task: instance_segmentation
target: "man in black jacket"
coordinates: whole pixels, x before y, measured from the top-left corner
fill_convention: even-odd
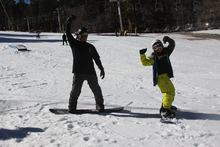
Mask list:
[[[104,69],[100,60],[100,57],[95,47],[91,44],[87,43],[88,31],[86,28],[82,27],[78,32],[78,40],[75,39],[72,35],[70,30],[72,19],[73,21],[76,17],[72,15],[70,18],[68,18],[66,34],[67,34],[68,41],[72,50],[73,58],[73,70],[72,72],[74,73],[73,80],[72,89],[70,94],[69,103],[69,112],[71,113],[75,113],[76,111],[78,98],[81,92],[81,90],[84,80],[87,80],[90,87],[95,97],[96,105],[96,109],[100,112],[104,112],[104,101],[101,89],[98,83],[98,80],[94,66],[93,60],[94,60],[96,64],[101,71],[100,77],[103,79],[105,75]]]

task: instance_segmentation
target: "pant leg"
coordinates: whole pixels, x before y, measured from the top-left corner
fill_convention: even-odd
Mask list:
[[[74,74],[73,78],[72,89],[70,94],[69,103],[69,109],[73,110],[77,108],[77,102],[79,95],[80,95],[82,86],[85,79],[84,76],[80,75],[78,75]]]
[[[104,101],[102,93],[101,88],[98,83],[98,79],[96,75],[89,75],[88,74],[87,79],[89,86],[91,89],[95,97],[96,104],[96,108],[100,109],[100,108],[104,109]]]
[[[171,108],[173,100],[174,100],[175,92],[175,88],[173,84],[167,74],[161,74],[163,75],[159,75],[158,78],[158,86],[163,94],[164,94],[164,97],[162,101],[163,105],[164,108],[169,109]]]

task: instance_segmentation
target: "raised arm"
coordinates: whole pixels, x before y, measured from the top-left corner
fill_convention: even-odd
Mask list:
[[[70,44],[70,46],[72,42],[76,41],[76,40],[71,33],[70,29],[72,20],[75,20],[77,18],[73,15],[71,16],[67,19],[67,23],[66,32],[68,40]]]
[[[164,43],[168,42],[169,44],[167,48],[166,47],[167,51],[168,56],[170,56],[173,51],[175,47],[175,41],[171,38],[167,37],[169,36],[164,36],[163,41]]]

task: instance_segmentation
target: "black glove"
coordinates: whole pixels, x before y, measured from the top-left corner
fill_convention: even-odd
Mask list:
[[[140,54],[145,54],[147,50],[147,48],[143,48],[145,49],[141,49],[140,52],[139,50]]]
[[[165,45],[166,43],[166,41],[167,43],[170,38],[167,36],[164,36],[163,41]]]
[[[101,79],[104,79],[105,75],[104,69],[102,70],[101,71],[100,75]]]
[[[71,22],[71,21],[76,19],[76,16],[72,15],[66,20],[70,22]]]

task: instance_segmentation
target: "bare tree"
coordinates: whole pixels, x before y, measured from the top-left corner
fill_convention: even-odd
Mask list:
[[[211,19],[209,18],[213,19],[213,22],[212,22],[215,27],[215,25],[217,16],[219,15],[220,9],[220,1],[218,0],[203,0],[203,11],[204,19]]]

